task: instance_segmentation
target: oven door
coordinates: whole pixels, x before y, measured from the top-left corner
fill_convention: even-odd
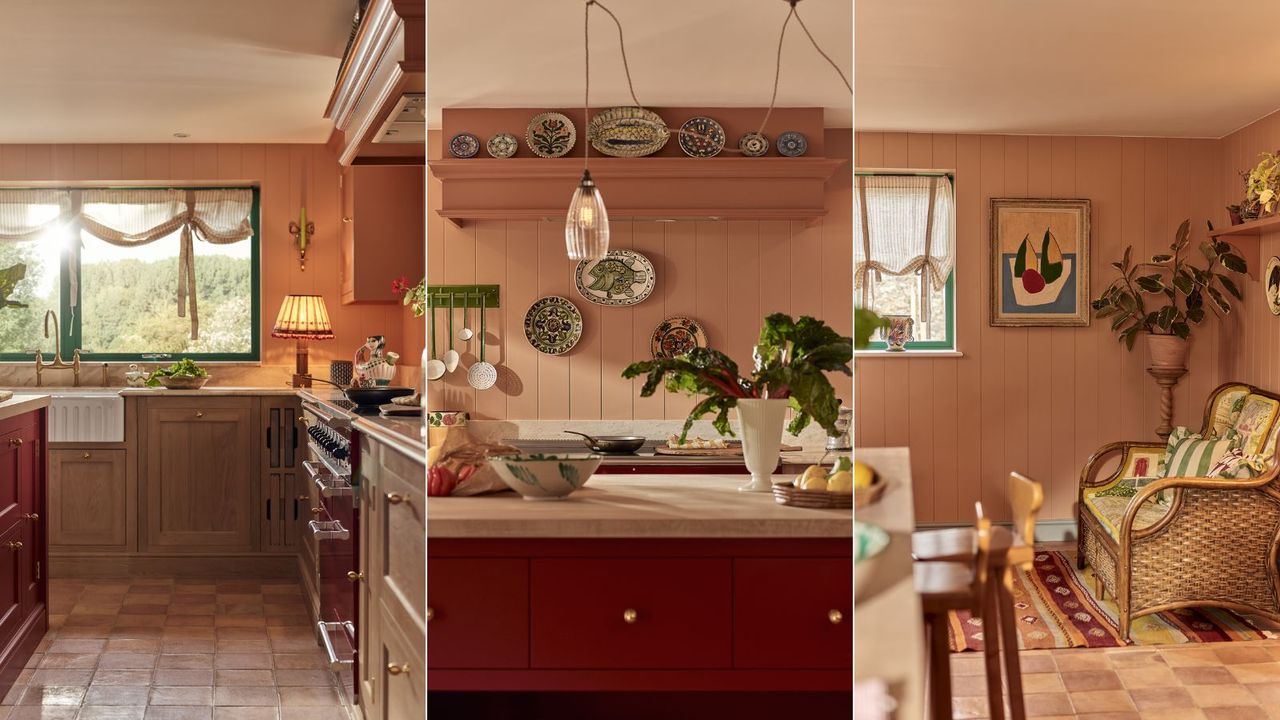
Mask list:
[[[319,460],[319,452],[311,448],[312,459],[304,465],[316,487],[321,511],[309,524],[309,530],[317,540],[320,601],[320,617],[317,627],[318,637],[328,653],[331,667],[336,670],[354,663],[356,607],[353,577],[358,571],[356,558],[358,518],[349,478],[332,472],[332,468]]]

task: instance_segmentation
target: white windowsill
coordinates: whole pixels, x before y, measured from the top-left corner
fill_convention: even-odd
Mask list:
[[[900,352],[891,352],[884,350],[856,350],[854,356],[862,358],[956,358],[963,357],[963,353],[955,350],[907,350]]]

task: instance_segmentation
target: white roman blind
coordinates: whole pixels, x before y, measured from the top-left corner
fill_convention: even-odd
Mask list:
[[[854,256],[855,287],[862,291],[862,305],[868,306],[869,280],[885,275],[922,274],[921,293],[926,294],[931,284],[935,291],[943,288],[954,266],[955,251],[955,204],[951,178],[940,176],[875,174],[855,177]],[[926,299],[920,305],[927,318],[929,304]]]

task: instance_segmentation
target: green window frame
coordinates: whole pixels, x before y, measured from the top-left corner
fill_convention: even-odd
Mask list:
[[[81,352],[81,362],[94,361],[98,362],[123,361],[160,363],[185,357],[198,361],[255,362],[261,361],[262,328],[261,321],[261,236],[260,210],[261,194],[259,186],[110,186],[105,189],[170,189],[183,190],[250,189],[253,196],[250,217],[253,235],[250,239],[250,270],[251,300],[250,319],[252,326],[250,351],[243,353],[99,353]],[[82,303],[83,275],[80,271],[80,253],[63,252],[59,268],[59,319],[64,359],[69,361],[73,350],[82,346]],[[70,264],[74,258],[76,275],[81,278],[80,292],[76,298],[76,312],[72,312],[70,277]],[[34,361],[35,353],[0,353],[0,362]],[[48,355],[53,349],[44,347],[47,341],[41,336],[38,340],[41,351]],[[84,186],[58,189],[79,190],[92,189]]]

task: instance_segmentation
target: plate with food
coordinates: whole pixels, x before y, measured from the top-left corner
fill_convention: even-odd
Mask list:
[[[187,357],[165,368],[159,368],[150,374],[146,382],[146,387],[164,387],[168,389],[181,389],[190,390],[202,388],[209,380],[209,374],[196,363]]]

